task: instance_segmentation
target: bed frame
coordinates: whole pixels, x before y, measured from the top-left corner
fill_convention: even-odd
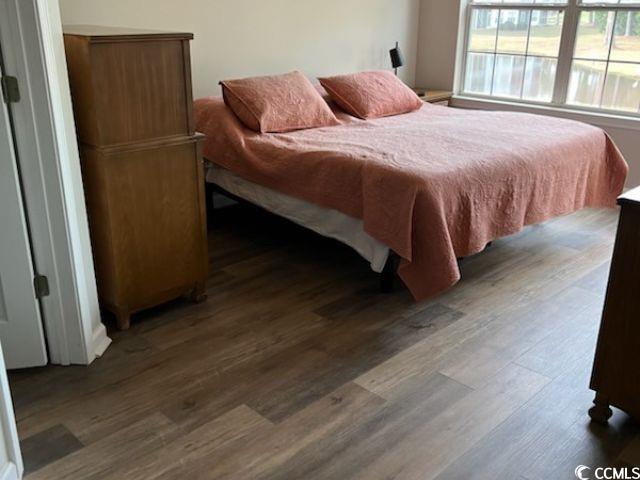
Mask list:
[[[401,259],[399,255],[390,250],[389,256],[385,264],[383,271],[379,274],[379,287],[381,293],[392,293],[396,291],[397,281],[397,274]],[[215,192],[239,203],[248,204],[258,208],[261,208],[250,202],[227,191],[218,185],[211,183],[205,181],[207,221],[207,225],[212,225],[214,207],[213,195]],[[493,242],[488,242],[485,249],[491,247]]]
[[[391,251],[383,269],[379,276],[380,293],[390,293],[395,292],[397,273],[401,258],[395,252]],[[260,208],[252,203],[227,191],[221,187],[215,184],[209,182],[205,182],[207,220],[208,226],[212,225],[214,206],[213,194],[216,193],[220,194],[239,203],[251,205],[255,207]]]

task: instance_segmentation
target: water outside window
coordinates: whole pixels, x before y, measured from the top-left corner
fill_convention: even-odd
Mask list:
[[[468,93],[541,102],[551,102],[554,94],[563,31],[564,9],[552,10],[493,8],[474,8],[471,13],[464,83],[464,91]],[[581,10],[572,59],[566,100],[567,104],[627,112],[640,113],[640,10]],[[620,4],[637,4],[636,0],[621,0]],[[592,3],[596,0],[585,0],[583,4]],[[610,0],[603,3],[618,3],[617,0]]]
[[[586,106],[633,112],[639,112],[640,102],[640,12],[626,11],[603,11],[582,11],[576,41],[576,47],[569,86],[568,103]]]
[[[534,10],[480,9],[473,11],[470,32],[465,83],[465,92],[541,101],[551,101],[556,73],[563,21],[563,11]]]

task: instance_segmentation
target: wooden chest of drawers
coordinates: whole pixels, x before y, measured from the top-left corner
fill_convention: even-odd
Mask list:
[[[203,170],[200,139],[193,126],[189,43],[192,34],[159,32],[88,26],[65,26],[65,44],[79,145],[98,287],[101,304],[116,314],[120,329],[129,328],[130,314],[185,294],[198,301],[204,299],[207,264],[206,224]]]
[[[640,422],[640,187],[626,193],[620,197],[618,202],[621,206],[621,213],[612,262],[606,298],[590,387],[596,392],[595,406],[588,412],[595,421],[606,422],[612,414],[610,405],[619,407]]]

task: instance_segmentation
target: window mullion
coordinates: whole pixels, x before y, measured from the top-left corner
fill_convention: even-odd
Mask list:
[[[496,30],[495,42],[493,54],[493,66],[491,78],[490,94],[493,94],[494,88],[495,77],[495,73],[497,61],[497,48],[500,31],[500,27],[502,16],[503,9],[498,9],[498,16]]]
[[[523,68],[523,73],[522,78],[519,98],[522,99],[524,94],[525,79],[526,77],[528,60],[529,56],[529,49],[531,37],[531,33],[533,18],[533,9],[529,11],[529,21],[527,35]]]
[[[553,98],[552,102],[555,104],[565,104],[567,99],[572,64],[580,16],[578,4],[578,0],[569,0],[568,5],[565,11],[559,54]]]
[[[603,77],[602,86],[600,93],[600,97],[598,107],[602,108],[607,80],[612,49],[615,41],[616,29],[618,17],[618,11],[615,11],[614,14],[611,36],[609,40],[609,45],[604,75]]]

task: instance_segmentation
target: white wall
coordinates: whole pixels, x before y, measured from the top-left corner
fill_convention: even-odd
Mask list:
[[[410,84],[414,83],[419,10],[419,0],[110,0],[60,0],[63,24],[92,24],[135,27],[193,32],[196,36],[192,46],[192,66],[195,97],[219,93],[218,82],[223,79],[255,75],[283,73],[297,68],[311,77],[362,70],[391,68],[388,51],[399,40],[409,65],[401,70],[401,77]]]
[[[450,90],[454,90],[454,78],[456,62],[456,56],[461,10],[461,0],[421,0],[420,11],[420,28],[418,40],[418,52],[416,70],[416,83],[420,86]],[[629,187],[640,185],[640,119],[635,126],[626,121],[626,126],[612,126],[612,121],[589,118],[589,121],[607,131],[621,150],[630,165],[630,175],[627,183]],[[470,102],[453,102],[456,106],[488,108],[509,108],[493,105],[474,105]],[[561,113],[557,116],[566,116]],[[587,121],[586,117],[580,119]]]
[[[417,86],[435,89],[452,90],[454,85],[455,65],[458,31],[457,27],[460,14],[460,0],[421,0],[419,22],[419,32],[417,52],[416,79]]]

